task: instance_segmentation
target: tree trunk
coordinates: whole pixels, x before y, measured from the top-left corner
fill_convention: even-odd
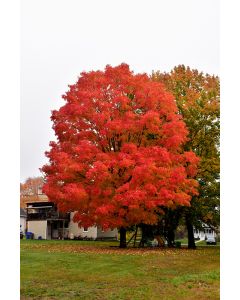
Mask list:
[[[126,228],[122,227],[120,229],[120,246],[118,247],[122,248],[126,248],[127,247],[126,242],[126,232],[127,232]]]
[[[149,244],[147,243],[151,241],[154,239],[153,231],[153,227],[152,225],[142,224],[141,225],[142,237],[140,243],[139,242],[139,247],[144,247],[145,244]]]
[[[195,241],[194,239],[194,235],[193,226],[191,222],[186,217],[186,223],[188,234],[188,248],[191,249],[196,249]]]
[[[174,231],[173,229],[169,229],[167,235],[167,240],[169,249],[170,248],[174,247],[175,235]]]

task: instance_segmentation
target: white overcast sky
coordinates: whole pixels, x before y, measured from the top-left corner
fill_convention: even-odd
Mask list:
[[[80,72],[100,69],[104,69],[106,64],[117,65],[123,62],[128,63],[134,72],[145,72],[149,73],[153,70],[169,71],[178,64],[184,64],[204,72],[219,75],[219,0],[175,0],[139,1],[90,0],[86,1],[78,0],[22,0],[21,23],[21,181],[24,181],[27,177],[40,175],[39,168],[48,161],[43,153],[49,149],[49,141],[54,139],[54,134],[50,120],[51,110],[59,108],[64,103],[60,96],[68,90],[68,84],[75,83]]]

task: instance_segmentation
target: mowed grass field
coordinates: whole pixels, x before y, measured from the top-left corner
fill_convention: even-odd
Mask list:
[[[123,299],[135,300],[139,299],[164,299],[168,300],[175,299],[200,299],[204,300],[211,299],[219,299],[219,273],[220,265],[219,261],[220,251],[219,246],[198,247],[197,250],[175,249],[120,249],[110,246],[118,246],[117,242],[68,241],[53,241],[21,240],[21,299],[84,299],[89,300],[94,299],[98,300]]]

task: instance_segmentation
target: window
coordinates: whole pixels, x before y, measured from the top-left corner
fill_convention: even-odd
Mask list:
[[[64,228],[68,228],[69,226],[69,222],[65,222],[64,224]]]
[[[88,227],[83,227],[83,231],[86,232],[88,232]]]
[[[54,230],[58,229],[58,223],[57,222],[53,222],[53,228]]]

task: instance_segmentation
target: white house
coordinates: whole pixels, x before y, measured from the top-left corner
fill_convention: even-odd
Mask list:
[[[194,237],[195,239],[204,240],[210,237],[212,237],[216,238],[217,235],[215,231],[211,228],[205,224],[203,224],[203,229],[201,230],[197,230],[199,229],[194,228]]]
[[[26,223],[27,215],[24,209],[20,208],[20,231],[21,229],[24,234],[26,230]]]
[[[105,231],[101,229],[103,228],[94,226],[92,227],[79,227],[78,224],[72,221],[73,217],[75,213],[71,213],[70,216],[70,220],[68,230],[69,238],[78,237],[78,236],[83,237],[85,237],[95,239],[117,239],[118,237],[118,232],[117,228],[110,229],[106,231]]]
[[[78,224],[73,222],[74,212],[68,213],[61,213],[57,211],[56,207],[53,202],[35,202],[27,203],[27,231],[34,233],[34,239],[57,239],[68,238],[72,239],[77,238],[104,239],[118,239],[118,232],[116,228],[104,231],[99,227],[79,227]]]

